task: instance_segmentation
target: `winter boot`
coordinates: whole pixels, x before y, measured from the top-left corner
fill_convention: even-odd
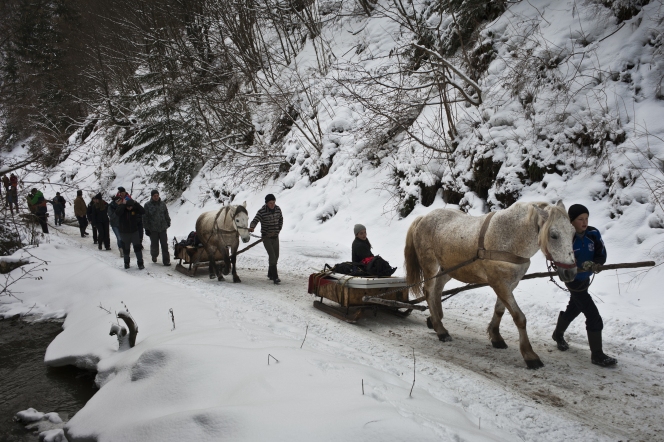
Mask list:
[[[157,262],[157,256],[152,256],[152,262],[155,263]]]
[[[125,269],[129,269],[130,267],[130,263],[129,261],[125,261],[124,263],[124,267]]]
[[[591,360],[592,364],[598,365],[603,367],[607,367],[612,366],[617,364],[617,360],[604,354],[602,348],[602,331],[587,331],[588,338],[589,344],[591,351]]]
[[[273,274],[272,272],[273,280],[274,284],[279,284],[281,281],[278,276],[277,267],[277,265],[271,266],[273,269]]]
[[[564,318],[564,312],[560,312],[559,315],[557,325],[553,333],[552,338],[557,344],[557,348],[562,351],[565,351],[569,349],[569,345],[564,338],[564,333],[570,324],[571,323]]]
[[[144,265],[143,261],[141,261],[137,263],[138,268],[139,270],[143,270],[145,268]]]
[[[268,279],[273,280],[274,280],[274,275],[273,277],[274,271],[274,266],[270,265],[268,270],[268,274],[267,275]]]

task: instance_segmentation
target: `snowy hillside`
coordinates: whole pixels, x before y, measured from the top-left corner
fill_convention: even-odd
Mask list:
[[[488,288],[465,292],[444,304],[446,326],[455,340],[442,344],[425,325],[425,315],[416,312],[404,320],[380,315],[350,326],[313,309],[305,278],[324,265],[349,260],[354,224],[364,223],[375,251],[402,270],[404,238],[413,219],[436,208],[460,208],[474,215],[507,207],[516,201],[584,203],[608,248],[608,263],[663,259],[664,249],[664,182],[663,5],[658,1],[532,1],[506,2],[504,11],[488,11],[463,43],[455,40],[455,18],[428,2],[313,2],[322,24],[317,38],[307,38],[288,64],[256,75],[264,97],[247,105],[255,132],[253,144],[219,154],[209,139],[199,151],[184,150],[196,164],[184,187],[175,190],[167,174],[183,176],[166,154],[133,158],[148,142],[124,150],[130,129],[114,127],[98,115],[69,139],[64,161],[46,170],[19,170],[24,188],[39,187],[48,198],[59,190],[70,202],[81,188],[87,199],[98,192],[108,196],[124,185],[142,203],[156,187],[168,200],[172,223],[168,237],[185,238],[202,212],[245,201],[251,217],[263,204],[264,194],[274,193],[284,214],[280,262],[283,284],[275,289],[265,278],[267,259],[260,245],[237,259],[242,284],[187,278],[161,266],[125,272],[113,241],[113,252],[98,252],[68,225],[56,230],[31,252],[50,263],[43,280],[17,283],[21,300],[1,298],[0,316],[26,313],[67,318],[62,333],[49,347],[45,360],[52,365],[72,364],[98,370],[99,393],[66,426],[70,440],[425,440],[657,440],[662,430],[664,358],[660,270],[605,272],[596,276],[590,291],[603,317],[606,352],[618,357],[618,368],[609,371],[591,365],[583,321],[577,318],[568,331],[573,349],[558,353],[550,335],[570,296],[546,280],[523,281],[514,293],[527,318],[530,338],[546,367],[536,372],[526,370],[518,350],[516,329],[506,315],[503,327],[508,350],[493,350],[485,334],[496,297]],[[108,332],[115,318],[98,307],[121,310],[127,304],[140,327],[136,348],[122,352]],[[451,45],[427,56],[414,29]],[[30,153],[19,142],[3,159],[21,159]],[[533,259],[529,272],[546,271],[545,259],[539,252]],[[441,53],[460,70],[441,68]],[[410,399],[415,351],[416,384]],[[280,361],[267,366],[268,353]],[[175,330],[167,312],[175,310]],[[267,99],[283,93],[285,102]],[[142,116],[137,107],[130,119]],[[368,3],[372,14],[361,13]]]

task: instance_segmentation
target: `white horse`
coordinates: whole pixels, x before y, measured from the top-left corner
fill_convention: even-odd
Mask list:
[[[232,265],[233,282],[241,282],[236,271],[236,255],[239,244],[239,237],[245,243],[250,240],[250,233],[248,229],[248,213],[246,209],[246,201],[241,205],[231,205],[223,207],[217,211],[206,212],[200,215],[196,223],[197,236],[203,245],[208,255],[210,279],[216,278],[220,281],[224,280],[223,275],[228,275]],[[224,264],[223,270],[216,265],[215,258],[218,252],[222,255]]]
[[[531,257],[540,249],[557,267],[561,281],[568,282],[574,279],[577,271],[572,244],[575,231],[571,224],[564,205],[560,202],[556,205],[541,202],[529,203],[516,203],[507,209],[478,217],[468,215],[458,210],[438,209],[414,220],[408,231],[404,253],[407,284],[416,284],[412,289],[416,295],[421,293],[421,279],[431,279],[424,283],[424,289],[431,316],[427,321],[429,327],[434,329],[442,342],[452,340],[442,323],[443,314],[441,296],[445,284],[452,278],[467,283],[484,283],[493,288],[497,296],[493,317],[487,330],[494,348],[508,348],[499,331],[500,321],[507,307],[519,331],[520,350],[528,367],[536,369],[544,365],[531,347],[526,330],[526,318],[514,299],[513,291],[529,267]],[[469,261],[467,265],[442,276],[433,278],[441,271]]]

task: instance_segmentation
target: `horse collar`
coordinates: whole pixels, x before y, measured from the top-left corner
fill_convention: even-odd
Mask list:
[[[525,258],[508,252],[491,250],[485,250],[485,236],[492,218],[496,212],[490,212],[483,222],[478,241],[477,259],[484,260],[489,260],[506,262],[516,264],[524,264],[530,262],[530,258]]]

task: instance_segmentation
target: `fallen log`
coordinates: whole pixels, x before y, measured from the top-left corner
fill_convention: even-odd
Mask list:
[[[625,263],[611,264],[598,266],[598,271],[635,268],[652,267],[657,264],[653,261],[646,261],[644,262]],[[461,292],[489,286],[486,282],[481,284],[468,284],[464,286],[444,291],[441,294],[444,301]],[[539,272],[525,275],[522,280],[557,276],[557,272]],[[426,300],[426,296],[421,297],[407,302],[411,304],[417,304]]]

